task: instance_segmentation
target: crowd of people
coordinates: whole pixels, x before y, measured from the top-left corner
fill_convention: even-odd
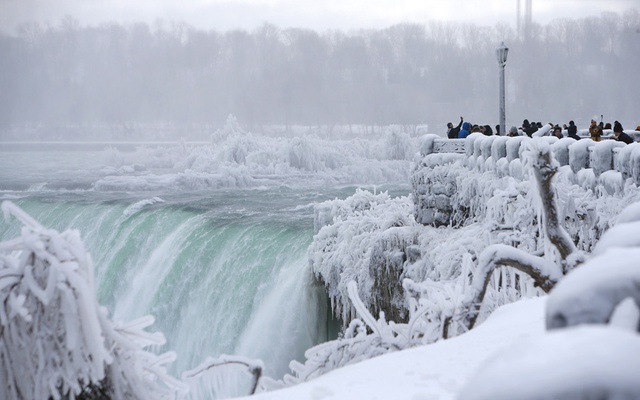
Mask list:
[[[569,137],[578,140],[588,137],[597,142],[601,141],[605,136],[611,139],[620,141],[629,144],[635,140],[625,132],[620,122],[615,120],[614,124],[601,122],[597,123],[595,119],[591,120],[588,130],[589,136],[579,136],[578,129],[573,120],[566,124],[561,125],[551,123],[543,124],[540,122],[531,122],[527,119],[524,119],[521,127],[512,126],[505,134],[507,136],[527,136],[531,137],[554,136],[561,138]],[[466,122],[461,115],[459,124],[455,128],[450,121],[447,125],[447,135],[449,139],[465,138],[472,133],[478,132],[488,136],[495,135],[501,135],[499,125],[495,125],[495,134],[490,125],[477,125]],[[635,130],[640,132],[640,124]],[[611,131],[612,135],[608,136]]]

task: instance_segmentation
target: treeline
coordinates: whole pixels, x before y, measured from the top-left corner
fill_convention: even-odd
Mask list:
[[[484,123],[497,123],[498,69],[494,50],[503,39],[510,48],[507,70],[507,125],[529,118],[535,120],[587,119],[596,114],[614,115],[617,120],[638,118],[640,99],[640,81],[637,68],[640,63],[640,13],[633,8],[622,15],[611,13],[584,19],[558,19],[546,25],[533,24],[530,39],[518,38],[512,27],[502,23],[493,27],[455,23],[429,22],[423,25],[405,24],[379,30],[317,32],[303,29],[280,29],[268,23],[253,31],[238,30],[225,32],[199,30],[182,23],[83,26],[69,16],[52,26],[31,22],[20,25],[14,33],[0,33],[0,126],[29,123],[60,124],[101,123],[105,124],[142,123],[165,121],[173,123],[222,123],[230,113],[248,125],[279,124],[399,124],[442,123],[462,116]]]

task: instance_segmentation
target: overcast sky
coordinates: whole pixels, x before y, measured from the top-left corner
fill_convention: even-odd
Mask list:
[[[12,31],[18,23],[33,20],[55,24],[67,14],[79,20],[82,25],[94,25],[110,21],[125,23],[140,21],[152,23],[158,19],[184,21],[198,28],[222,31],[237,28],[252,29],[267,21],[283,28],[292,27],[303,27],[318,30],[336,29],[383,28],[400,22],[413,22],[422,23],[428,20],[461,21],[474,21],[488,25],[492,25],[499,21],[505,21],[515,26],[517,5],[517,0],[0,0],[0,29],[6,32]],[[534,21],[546,24],[555,17],[577,18],[592,15],[599,15],[604,11],[622,12],[633,7],[638,9],[640,0],[533,0]]]

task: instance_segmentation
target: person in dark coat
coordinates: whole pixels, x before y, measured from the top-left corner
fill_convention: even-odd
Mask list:
[[[580,140],[581,139],[577,134],[577,128],[573,120],[572,119],[569,123],[569,125],[567,128],[568,134],[567,136],[576,140]]]
[[[469,128],[470,130],[471,124],[468,122],[464,122],[462,126],[462,129],[459,131],[458,138],[466,138],[470,133]]]
[[[621,124],[616,122],[613,129],[615,138],[616,140],[629,144],[633,143],[633,140],[628,134],[624,133],[623,129],[621,125]]]
[[[461,115],[459,124],[455,127],[453,127],[453,125],[450,121],[447,125],[448,129],[447,134],[449,139],[453,139],[458,138],[458,135],[460,130],[463,123],[463,118]]]
[[[528,133],[531,127],[530,123],[529,123],[528,119],[524,119],[521,127],[523,132],[529,136],[532,136]]]
[[[523,131],[527,136],[532,137],[532,134],[538,130],[538,128],[535,122],[534,123],[530,123],[527,118],[523,121],[522,128]]]
[[[617,128],[618,128],[621,133],[624,129],[623,130],[621,123],[619,121],[615,121],[614,124],[614,129]]]
[[[482,133],[487,136],[491,136],[493,135],[493,131],[490,125],[485,125],[483,130]]]

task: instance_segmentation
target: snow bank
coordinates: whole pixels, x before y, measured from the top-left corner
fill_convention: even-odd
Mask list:
[[[640,381],[637,376],[640,366],[640,358],[628,356],[631,354],[640,355],[640,336],[630,332],[602,327],[581,327],[558,331],[537,337],[521,340],[500,350],[478,369],[478,374],[471,379],[458,397],[461,400],[486,400],[581,399],[603,398],[612,399],[631,399],[640,397]]]
[[[604,234],[592,251],[592,255],[597,256],[604,254],[609,248],[632,248],[636,247],[640,248],[640,220],[638,220],[626,223],[621,223],[619,219],[617,224],[606,232]]]
[[[600,324],[607,323],[617,305],[628,297],[633,298],[640,308],[640,269],[636,263],[640,258],[640,248],[610,248],[598,256],[592,258],[562,279],[550,294],[547,306],[547,328],[552,329],[591,323]]]
[[[622,210],[618,216],[614,220],[616,224],[628,223],[632,222],[636,222],[640,221],[640,201],[635,203],[631,204]]]

